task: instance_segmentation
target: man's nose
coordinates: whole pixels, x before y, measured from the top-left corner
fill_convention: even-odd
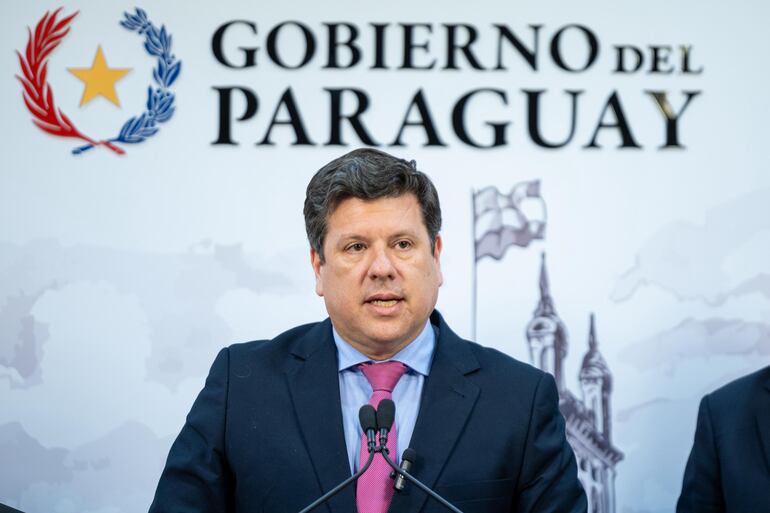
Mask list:
[[[382,248],[373,250],[373,258],[370,264],[368,275],[372,279],[394,279],[396,275],[396,270],[392,260],[392,255],[389,255],[386,248]]]

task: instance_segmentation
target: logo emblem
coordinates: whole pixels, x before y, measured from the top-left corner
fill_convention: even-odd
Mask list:
[[[172,118],[175,108],[175,97],[171,90],[181,71],[181,62],[171,52],[172,37],[163,26],[159,29],[149,20],[145,11],[137,7],[134,14],[124,13],[124,19],[119,23],[122,27],[143,37],[145,51],[157,60],[147,92],[146,111],[125,121],[117,136],[104,139],[92,138],[77,129],[74,123],[55,105],[53,90],[47,79],[47,68],[49,57],[70,31],[70,24],[79,12],[58,19],[61,7],[52,13],[48,12],[37,22],[34,32],[30,31],[24,54],[17,51],[22,75],[16,75],[23,87],[23,98],[36,126],[53,136],[79,139],[87,144],[72,149],[72,154],[80,154],[98,146],[103,146],[122,156],[126,151],[120,145],[141,143],[158,133],[160,125]],[[99,94],[118,106],[114,83],[127,73],[128,69],[108,68],[103,51],[99,46],[91,68],[69,68],[70,72],[84,82],[85,88],[80,102],[81,106]]]

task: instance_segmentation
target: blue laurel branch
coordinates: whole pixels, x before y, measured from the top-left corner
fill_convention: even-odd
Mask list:
[[[134,14],[124,13],[125,18],[120,22],[121,26],[144,36],[145,40],[144,46],[147,53],[157,58],[157,65],[153,70],[153,80],[155,84],[148,87],[146,111],[139,115],[131,118],[123,124],[118,136],[109,140],[109,142],[132,144],[140,143],[156,134],[159,130],[158,124],[168,121],[173,115],[175,108],[174,104],[175,96],[169,89],[177,79],[181,70],[181,62],[171,52],[172,37],[166,30],[165,26],[161,26],[160,30],[148,19],[147,14],[142,8],[136,8]],[[75,155],[91,149],[94,145],[86,145],[72,150]]]

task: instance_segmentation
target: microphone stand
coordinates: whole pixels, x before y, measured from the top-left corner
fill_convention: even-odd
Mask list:
[[[380,450],[383,457],[388,464],[397,474],[402,476],[414,484],[420,489],[446,507],[454,513],[463,513],[462,511],[450,503],[449,502],[402,468],[396,465],[388,456],[388,452],[386,448],[380,446]]]
[[[328,492],[317,499],[298,513],[307,513],[315,508],[338,493],[343,489],[358,479],[370,466],[373,460],[376,450],[370,452],[367,460],[358,472],[357,472],[336,486]]]

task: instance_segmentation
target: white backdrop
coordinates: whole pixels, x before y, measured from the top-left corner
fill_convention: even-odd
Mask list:
[[[353,87],[366,91],[372,104],[363,119],[377,142],[392,143],[415,92],[422,88],[445,147],[426,147],[422,128],[405,128],[402,147],[381,147],[416,162],[437,184],[444,211],[444,277],[438,307],[458,334],[471,337],[472,237],[471,190],[493,185],[504,191],[523,181],[538,179],[549,214],[545,239],[508,251],[503,261],[483,260],[478,265],[478,341],[528,362],[525,328],[537,301],[540,254],[546,251],[553,299],[570,335],[566,384],[577,393],[577,372],[587,346],[588,314],[596,313],[599,347],[613,374],[613,439],[626,458],[617,466],[617,513],[672,512],[693,436],[698,398],[721,384],[770,363],[770,179],[767,174],[768,70],[762,61],[770,48],[764,25],[770,10],[764,2],[650,1],[630,5],[613,2],[484,2],[453,6],[440,2],[301,2],[267,6],[249,2],[147,2],[141,5],[155,25],[165,24],[183,69],[172,87],[177,109],[157,134],[117,155],[102,147],[74,156],[69,151],[82,143],[41,132],[23,101],[17,51],[27,44],[27,29],[58,4],[39,1],[0,3],[0,68],[6,71],[0,89],[5,105],[1,129],[0,222],[0,502],[30,512],[131,513],[147,509],[167,452],[219,347],[233,342],[270,337],[294,325],[324,318],[323,302],[315,296],[301,212],[305,186],[314,172],[331,159],[361,144],[348,126],[342,132],[348,146],[323,146],[329,135],[329,88]],[[65,4],[62,14],[80,11],[63,43],[49,56],[48,81],[59,107],[84,132],[103,138],[117,134],[125,120],[142,112],[155,61],[145,50],[142,37],[119,26],[124,11],[134,12],[133,2],[72,2]],[[458,70],[444,70],[446,23],[471,23],[481,34],[474,50],[488,67],[496,63],[495,23],[508,25],[528,45],[532,40],[531,24],[541,24],[537,71],[507,48],[508,71],[474,71],[460,55]],[[699,74],[614,73],[614,45],[691,45],[690,59]],[[271,63],[264,49],[268,30],[287,20],[302,22],[317,34],[317,56],[301,70],[284,70]],[[588,26],[600,43],[597,62],[583,73],[565,73],[549,56],[553,34],[570,23]],[[508,105],[493,96],[479,97],[469,105],[468,129],[481,141],[492,140],[487,122],[509,122],[506,146],[480,150],[464,144],[451,129],[452,107],[461,96],[478,87],[504,90]],[[132,69],[116,86],[120,108],[100,97],[80,107],[84,84],[66,69],[89,67],[100,44],[110,67]],[[220,116],[216,87],[249,87],[260,99],[254,119],[231,123],[235,145],[214,145]],[[323,22],[351,22],[361,29],[362,63],[350,70],[323,69],[327,47]],[[565,90],[580,90],[574,141],[557,151],[538,147],[528,137],[526,90],[543,89],[541,124],[546,138],[557,141],[569,132],[570,104]],[[396,70],[401,55],[399,23],[432,23],[431,50],[419,59],[437,58],[436,70]],[[232,31],[224,42],[229,56],[239,59],[238,46],[260,46],[256,68],[229,70],[212,56],[211,37],[219,26],[236,18],[256,23],[259,32]],[[313,146],[296,146],[290,127],[275,126],[272,146],[260,146],[279,98],[291,86]],[[616,90],[639,149],[619,149],[619,131],[608,127],[598,133],[599,148],[585,149],[611,92]],[[666,123],[647,90],[667,91],[674,111],[682,107],[683,91],[700,91],[679,119],[679,139],[686,148],[663,148]],[[372,70],[371,23],[392,23],[386,49],[392,70]],[[572,29],[563,39],[564,58],[579,64],[586,54],[585,40]],[[301,50],[289,30],[279,46],[289,60]],[[234,114],[242,112],[244,100],[235,94]]]

